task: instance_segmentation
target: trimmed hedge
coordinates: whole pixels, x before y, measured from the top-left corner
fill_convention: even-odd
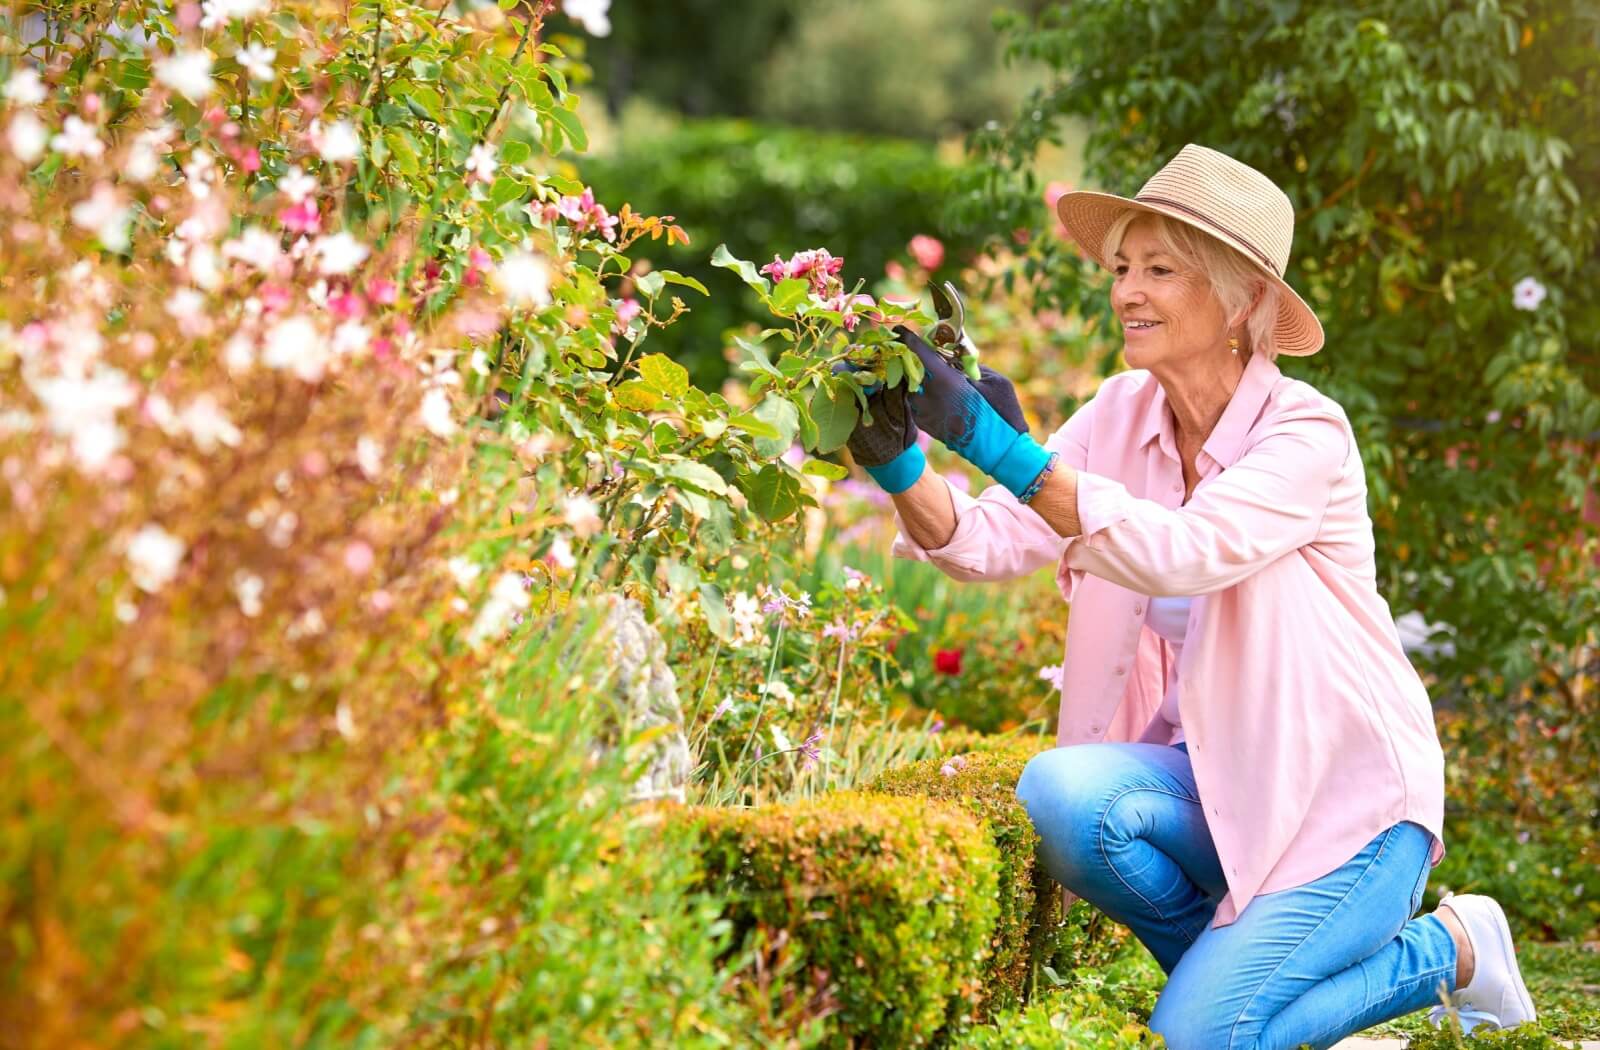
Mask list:
[[[914,798],[840,792],[795,804],[747,810],[697,809],[686,812],[701,841],[704,889],[724,899],[737,943],[759,961],[769,946],[783,947],[790,983],[760,973],[753,983],[789,1000],[773,1014],[793,1013],[794,974],[801,974],[801,993],[819,1005],[800,1021],[825,1017],[824,1046],[918,1046],[932,1043],[947,1023],[964,1024],[983,1000],[982,979],[996,917],[1000,858],[987,833],[960,807]]]
[[[1094,989],[1081,987],[1051,991],[1023,1008],[1009,1010],[995,1018],[992,1024],[977,1026],[960,1033],[951,1045],[962,1050],[1057,1050],[1066,1046],[1076,1050],[1151,1050],[1165,1045],[1164,1039],[1147,1028],[1143,1020],[1110,997]]]
[[[869,785],[869,790],[900,796],[916,796],[957,803],[982,822],[1000,858],[998,913],[985,972],[985,997],[978,1018],[1018,1006],[1029,994],[1037,966],[1068,970],[1104,963],[1125,939],[1125,932],[1081,900],[1062,916],[1060,888],[1036,862],[1037,835],[1024,808],[1015,795],[1016,784],[1028,759],[1041,750],[1033,738],[999,740],[1000,751],[975,750],[961,756],[936,758],[887,771]],[[983,747],[985,737],[971,741]]]

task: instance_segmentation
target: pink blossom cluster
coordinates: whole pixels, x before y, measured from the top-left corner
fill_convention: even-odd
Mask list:
[[[576,234],[597,232],[609,242],[615,241],[619,217],[610,214],[604,206],[596,201],[592,189],[587,186],[579,196],[564,195],[556,202],[539,205],[529,205],[529,212],[547,224],[552,224],[559,218],[565,219]]]
[[[824,296],[838,292],[839,281],[837,276],[843,269],[844,259],[832,256],[826,249],[818,248],[797,253],[786,261],[776,254],[773,261],[759,271],[776,281],[804,277],[810,279],[815,295]]]

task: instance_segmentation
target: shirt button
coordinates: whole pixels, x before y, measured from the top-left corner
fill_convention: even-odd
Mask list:
[[[1179,492],[1183,491],[1183,484],[1180,482],[1175,482],[1173,486],[1173,492]]]
[[[1120,665],[1115,667],[1114,672],[1115,674],[1120,676],[1125,674],[1125,667]]]
[[[1097,725],[1092,725],[1089,727],[1091,733],[1099,734],[1101,730],[1101,727]]]
[[[1143,613],[1143,606],[1140,604],[1136,604],[1133,608],[1133,612],[1135,615],[1139,615]]]

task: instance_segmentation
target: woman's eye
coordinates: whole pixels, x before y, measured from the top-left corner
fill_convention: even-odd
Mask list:
[[[1157,266],[1152,267],[1152,272],[1158,275],[1163,276],[1171,273],[1171,270],[1165,267]]]
[[[1116,276],[1122,276],[1126,274],[1127,270],[1127,266],[1117,266],[1113,271]]]

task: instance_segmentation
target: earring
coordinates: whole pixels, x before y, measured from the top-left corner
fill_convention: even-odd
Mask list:
[[[1231,336],[1228,340],[1228,344],[1232,353],[1236,356],[1239,352],[1239,340]]]

